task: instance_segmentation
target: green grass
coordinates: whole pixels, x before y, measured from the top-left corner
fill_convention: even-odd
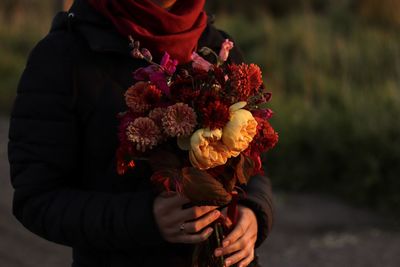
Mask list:
[[[32,0],[22,4],[21,8],[16,14],[12,21],[6,21],[0,11],[0,113],[9,113],[13,101],[20,76],[23,70],[30,51],[34,46],[46,33],[50,27],[53,11],[49,5],[49,0]],[[1,11],[3,3],[0,6]]]
[[[335,13],[325,17],[311,14],[305,14],[273,19],[263,15],[250,21],[243,18],[224,16],[219,18],[218,25],[233,35],[247,56],[247,61],[259,63],[264,68],[264,77],[268,87],[273,94],[271,106],[277,113],[271,121],[280,134],[280,142],[274,151],[266,156],[266,169],[276,187],[288,190],[317,191],[331,192],[351,200],[355,203],[372,206],[384,210],[400,210],[400,198],[397,190],[400,186],[400,181],[397,177],[400,172],[400,121],[398,117],[400,113],[400,35],[398,31],[366,24],[354,18],[347,25],[348,19],[339,19]]]

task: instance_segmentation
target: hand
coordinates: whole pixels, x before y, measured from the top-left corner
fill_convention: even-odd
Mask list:
[[[254,248],[257,237],[258,226],[256,216],[252,210],[244,206],[238,205],[238,209],[239,215],[237,224],[233,230],[223,241],[223,247],[217,248],[214,253],[218,257],[222,255],[230,255],[225,261],[225,266],[230,266],[239,262],[238,267],[244,267],[249,265],[254,258]],[[226,215],[226,207],[223,211]]]
[[[182,205],[190,202],[190,200],[174,192],[170,193],[163,193],[156,197],[153,208],[153,212],[160,231],[165,240],[172,243],[199,243],[207,239],[213,231],[213,227],[206,227],[220,217],[220,211],[216,210],[219,206],[196,206],[186,209],[182,209]],[[180,229],[182,225],[185,226],[183,230]]]

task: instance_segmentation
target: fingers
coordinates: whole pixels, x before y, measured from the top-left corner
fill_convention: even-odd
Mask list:
[[[190,202],[191,201],[187,198],[183,196],[176,193],[176,194],[166,198],[166,204],[169,208],[170,207],[181,209],[181,206],[185,204]]]
[[[246,245],[246,239],[244,238],[239,239],[239,240],[228,246],[223,248],[219,248],[215,250],[215,254],[217,257],[223,255],[227,255],[238,251],[243,249]]]
[[[208,227],[197,234],[185,234],[183,232],[180,236],[176,238],[179,243],[194,244],[196,244],[204,241],[208,239],[212,233],[214,228]]]
[[[222,214],[220,216],[226,227],[230,229],[231,228],[233,223],[232,222],[229,217],[226,216]]]
[[[248,250],[240,250],[240,251],[229,257],[225,260],[225,266],[227,267],[235,264],[240,261],[244,259],[248,256],[249,252]]]
[[[246,258],[239,262],[238,267],[245,267],[249,265],[254,259],[254,250],[255,249],[251,250],[250,255],[246,257]]]
[[[225,247],[236,242],[237,240],[245,234],[249,226],[248,223],[245,222],[245,220],[239,220],[238,224],[236,226],[233,230],[223,241],[223,247]]]
[[[208,213],[202,217],[194,221],[189,222],[185,223],[185,232],[188,233],[195,233],[200,231],[207,226],[220,217],[220,212],[217,210],[215,210]]]
[[[213,230],[212,227],[206,227],[221,216],[219,210],[214,213],[212,211],[218,208],[218,206],[195,206],[190,208],[184,209],[181,207],[185,204],[190,203],[189,199],[175,192],[170,192],[166,193],[162,193],[154,200],[153,211],[157,224],[164,239],[169,242],[174,243],[193,243],[193,244],[201,242],[205,240],[212,234]],[[180,225],[184,222],[184,231],[180,231]]]
[[[182,210],[180,219],[182,220],[180,221],[186,221],[195,220],[199,218],[213,210],[217,209],[219,207],[217,206],[195,206],[190,208]]]
[[[225,261],[226,266],[230,266],[235,264],[239,262],[240,261],[244,261],[242,266],[247,266],[246,263],[247,261],[251,262],[252,261],[252,257],[254,257],[254,242],[246,236],[241,237],[238,241],[231,245],[226,248],[223,248],[223,252],[218,253],[218,255],[230,255]]]
[[[244,235],[234,242],[233,243],[221,248],[217,248],[214,252],[215,256],[228,255],[245,249],[249,246],[254,247],[255,242],[257,237],[256,234],[253,233],[249,231],[248,231],[244,233]]]
[[[235,242],[242,236],[246,233],[250,235],[250,239],[257,235],[257,220],[253,211],[248,208],[239,206],[239,210],[240,214],[239,220],[236,226],[233,230],[223,241],[223,247],[225,247]]]
[[[257,232],[250,228],[250,224],[246,223],[242,218],[238,223],[234,229],[223,242],[223,247],[215,250],[214,254],[218,257],[222,255],[230,255],[225,261],[225,266],[230,266],[239,262],[241,267],[247,266],[254,258],[254,246],[257,236],[256,237]]]

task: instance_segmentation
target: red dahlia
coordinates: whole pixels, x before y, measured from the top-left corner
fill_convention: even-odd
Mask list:
[[[262,83],[262,74],[260,68],[254,64],[249,65],[243,63],[239,65],[233,64],[228,66],[229,73],[229,77],[231,81],[232,91],[236,93],[239,100],[246,101],[250,95],[254,94],[261,87]]]
[[[212,102],[202,110],[203,112],[203,123],[204,127],[209,127],[211,130],[216,129],[220,129],[224,127],[228,122],[230,118],[230,116],[229,107],[219,101],[214,101],[216,102]]]
[[[257,135],[256,135],[251,143],[251,149],[252,153],[262,153],[267,151],[274,147],[278,141],[279,137],[277,132],[275,132],[275,131],[267,120],[261,118],[255,117],[256,120],[258,124],[257,127]]]
[[[143,100],[148,104],[152,106],[158,104],[161,98],[162,94],[161,90],[157,88],[154,84],[149,84],[146,89],[143,95]]]
[[[195,106],[196,104],[196,109],[202,111],[208,107],[209,103],[217,102],[221,102],[220,99],[219,95],[215,92],[210,90],[208,91],[202,91],[201,95],[199,95],[199,97],[196,101]]]
[[[253,161],[255,165],[254,168],[254,174],[263,174],[261,155],[263,153],[274,147],[278,141],[279,136],[278,135],[266,119],[258,118],[260,117],[255,117],[258,124],[257,127],[257,134],[254,138],[249,147],[244,153],[246,155],[250,157]]]
[[[176,88],[176,86],[172,91],[171,89],[171,94],[175,102],[181,102],[189,104],[193,101],[199,96],[200,92],[199,90],[195,90],[191,87],[187,86],[187,87]]]
[[[138,82],[129,88],[125,93],[125,100],[127,105],[133,113],[137,113],[142,114],[148,111],[152,107],[156,105],[160,101],[162,94],[161,90],[160,90],[153,84],[146,82]]]

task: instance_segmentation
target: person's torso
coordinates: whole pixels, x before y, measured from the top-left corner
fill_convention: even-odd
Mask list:
[[[118,130],[119,122],[117,115],[127,109],[124,97],[124,93],[134,82],[132,73],[138,68],[148,65],[144,60],[135,59],[129,55],[129,40],[118,39],[116,47],[122,47],[120,52],[108,48],[94,47],[96,39],[101,40],[107,37],[109,42],[114,33],[103,33],[100,29],[79,19],[79,14],[74,16],[64,13],[60,13],[53,24],[57,24],[52,31],[65,32],[65,34],[72,35],[71,42],[65,46],[71,46],[72,58],[68,63],[72,69],[70,80],[74,98],[73,109],[75,113],[80,145],[77,162],[79,162],[78,180],[80,189],[91,191],[114,193],[133,192],[152,190],[152,186],[149,179],[152,172],[148,164],[144,161],[137,161],[135,168],[124,175],[118,175],[116,167],[116,151],[118,147]],[[170,244],[169,246],[156,248],[144,248],[129,252],[111,252],[89,251],[74,247],[74,267],[96,266],[113,267],[138,266],[190,266],[191,255],[193,246],[182,244]],[[214,48],[223,42],[224,36],[214,28],[208,27],[199,42],[199,47],[204,45]]]

